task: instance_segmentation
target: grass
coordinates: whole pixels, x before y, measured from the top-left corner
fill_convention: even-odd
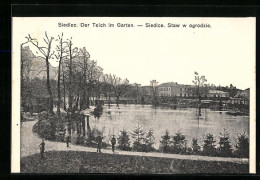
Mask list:
[[[175,174],[200,173],[249,173],[249,165],[245,164],[239,164],[227,162],[213,162],[201,161],[183,160],[163,158],[134,156],[110,154],[97,153],[89,152],[67,151],[50,151],[45,153],[45,159],[43,160],[40,159],[40,154],[36,154],[21,158],[21,172],[24,173],[114,173],[149,174],[156,173],[160,174],[165,173]]]

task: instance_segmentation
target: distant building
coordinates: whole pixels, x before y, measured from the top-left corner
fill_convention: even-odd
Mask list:
[[[208,95],[208,97],[214,97],[212,98],[221,97],[219,98],[224,97],[229,97],[229,93],[227,92],[222,91],[218,90],[209,90]]]
[[[152,86],[142,86],[140,87],[141,93],[143,96],[152,96],[153,94],[153,90]]]
[[[232,98],[230,98],[229,103],[232,104],[240,104],[249,105],[250,99],[250,90],[248,87],[248,89],[241,91],[240,91]]]
[[[165,83],[158,85],[158,92],[159,96],[176,97],[189,97],[193,96],[193,95],[190,90],[191,85],[187,85],[179,84],[176,82],[169,82]]]

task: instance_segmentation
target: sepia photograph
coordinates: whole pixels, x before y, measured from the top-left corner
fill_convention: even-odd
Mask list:
[[[241,174],[255,173],[255,80],[255,53],[256,49],[255,18],[251,17],[245,18],[131,17],[12,17],[12,138],[12,173],[72,173],[145,174]]]

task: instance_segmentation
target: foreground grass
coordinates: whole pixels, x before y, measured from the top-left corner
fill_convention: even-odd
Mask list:
[[[239,164],[227,162],[213,162],[201,161],[183,160],[163,158],[134,156],[119,155],[113,154],[115,155],[108,154],[88,152],[66,151],[51,151],[45,153],[45,159],[43,160],[40,159],[40,154],[36,154],[21,158],[21,172],[24,173],[136,173],[143,173],[147,174],[156,173],[171,173],[175,174],[192,173],[249,173],[249,166],[245,164]]]

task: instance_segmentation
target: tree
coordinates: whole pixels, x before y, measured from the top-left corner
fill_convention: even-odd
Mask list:
[[[119,136],[117,139],[118,139],[118,148],[125,151],[130,151],[131,149],[129,139],[130,141],[128,133],[127,134],[126,130],[122,130],[124,131],[120,131],[120,135]]]
[[[193,81],[192,81],[194,84],[194,92],[197,96],[198,100],[199,112],[199,116],[201,116],[201,97],[203,93],[206,94],[205,90],[206,92],[207,90],[207,86],[204,86],[204,83],[207,82],[207,81],[204,75],[200,76],[199,75],[196,71],[194,74],[195,74],[195,77]]]
[[[222,156],[227,157],[231,157],[232,155],[232,149],[230,141],[229,133],[225,130],[227,129],[224,129],[224,133],[220,133],[219,142],[219,155]]]
[[[185,135],[184,136],[181,132],[177,132],[179,133],[175,133],[177,134],[171,138],[173,138],[173,152],[178,154],[179,153],[185,153],[186,151],[186,143],[187,141]]]
[[[209,156],[215,156],[216,154],[215,142],[216,142],[214,138],[213,134],[208,133],[208,135],[207,133],[204,139],[203,150],[203,154]]]
[[[132,137],[135,139],[133,145],[133,150],[142,151],[143,151],[141,147],[142,145],[143,144],[144,144],[145,135],[145,131],[143,130],[142,126],[139,125],[139,121],[138,124],[138,126],[133,130]]]
[[[158,92],[159,94],[157,86],[158,84],[159,83],[155,80],[151,80],[150,83],[152,89],[153,99],[153,105],[156,105],[154,106],[158,105],[159,101],[158,103],[158,94],[159,96]]]
[[[169,152],[171,147],[172,141],[170,140],[171,138],[169,134],[168,130],[166,130],[164,136],[160,137],[163,139],[159,142],[161,143],[161,147],[163,152]]]
[[[61,88],[60,84],[61,78],[61,73],[62,61],[64,57],[63,58],[64,54],[63,56],[67,44],[68,43],[63,41],[63,32],[60,37],[58,34],[58,38],[57,40],[59,41],[59,45],[56,46],[57,53],[56,57],[59,61],[58,70],[58,74],[57,91],[58,98],[57,107],[57,112],[59,119],[60,117],[60,113],[61,97]]]
[[[31,101],[32,95],[31,84],[30,79],[31,79],[30,75],[32,64],[33,58],[35,58],[35,56],[30,49],[29,46],[24,47],[23,48],[21,44],[21,105],[26,111],[29,110],[32,112],[32,99]],[[25,44],[24,42],[23,44]]]
[[[153,144],[155,143],[155,138],[153,134],[154,134],[154,133],[153,129],[149,129],[149,130],[146,135],[145,139],[144,139],[146,147],[146,151],[150,151],[154,150]]]
[[[116,78],[115,81],[114,89],[114,93],[116,97],[117,108],[118,106],[119,108],[119,98],[122,94],[126,93],[129,82],[127,79],[123,80],[120,78]]]
[[[196,71],[194,74],[195,74],[195,77],[193,81],[192,81],[194,84],[195,88],[194,90],[197,96],[199,103],[200,105],[201,101],[201,97],[204,92],[205,95],[205,86],[204,86],[207,81],[204,75],[200,76],[199,75]]]
[[[40,46],[37,40],[32,38],[29,33],[28,37],[26,37],[30,43],[31,42],[34,45],[45,59],[46,64],[47,76],[47,84],[46,82],[48,92],[49,94],[49,112],[52,114],[54,114],[53,109],[53,97],[51,89],[49,73],[49,61],[52,57],[54,54],[54,50],[52,54],[51,52],[52,48],[52,42],[54,38],[52,37],[49,38],[46,32],[45,33],[45,38],[42,39],[46,42],[46,46]]]
[[[249,158],[249,138],[246,136],[245,131],[243,134],[239,134],[236,140],[236,146],[235,144],[236,150],[234,153],[235,154],[239,157],[244,158]]]
[[[193,138],[192,141],[192,151],[195,155],[196,154],[200,151],[200,146],[198,144],[198,140]]]

